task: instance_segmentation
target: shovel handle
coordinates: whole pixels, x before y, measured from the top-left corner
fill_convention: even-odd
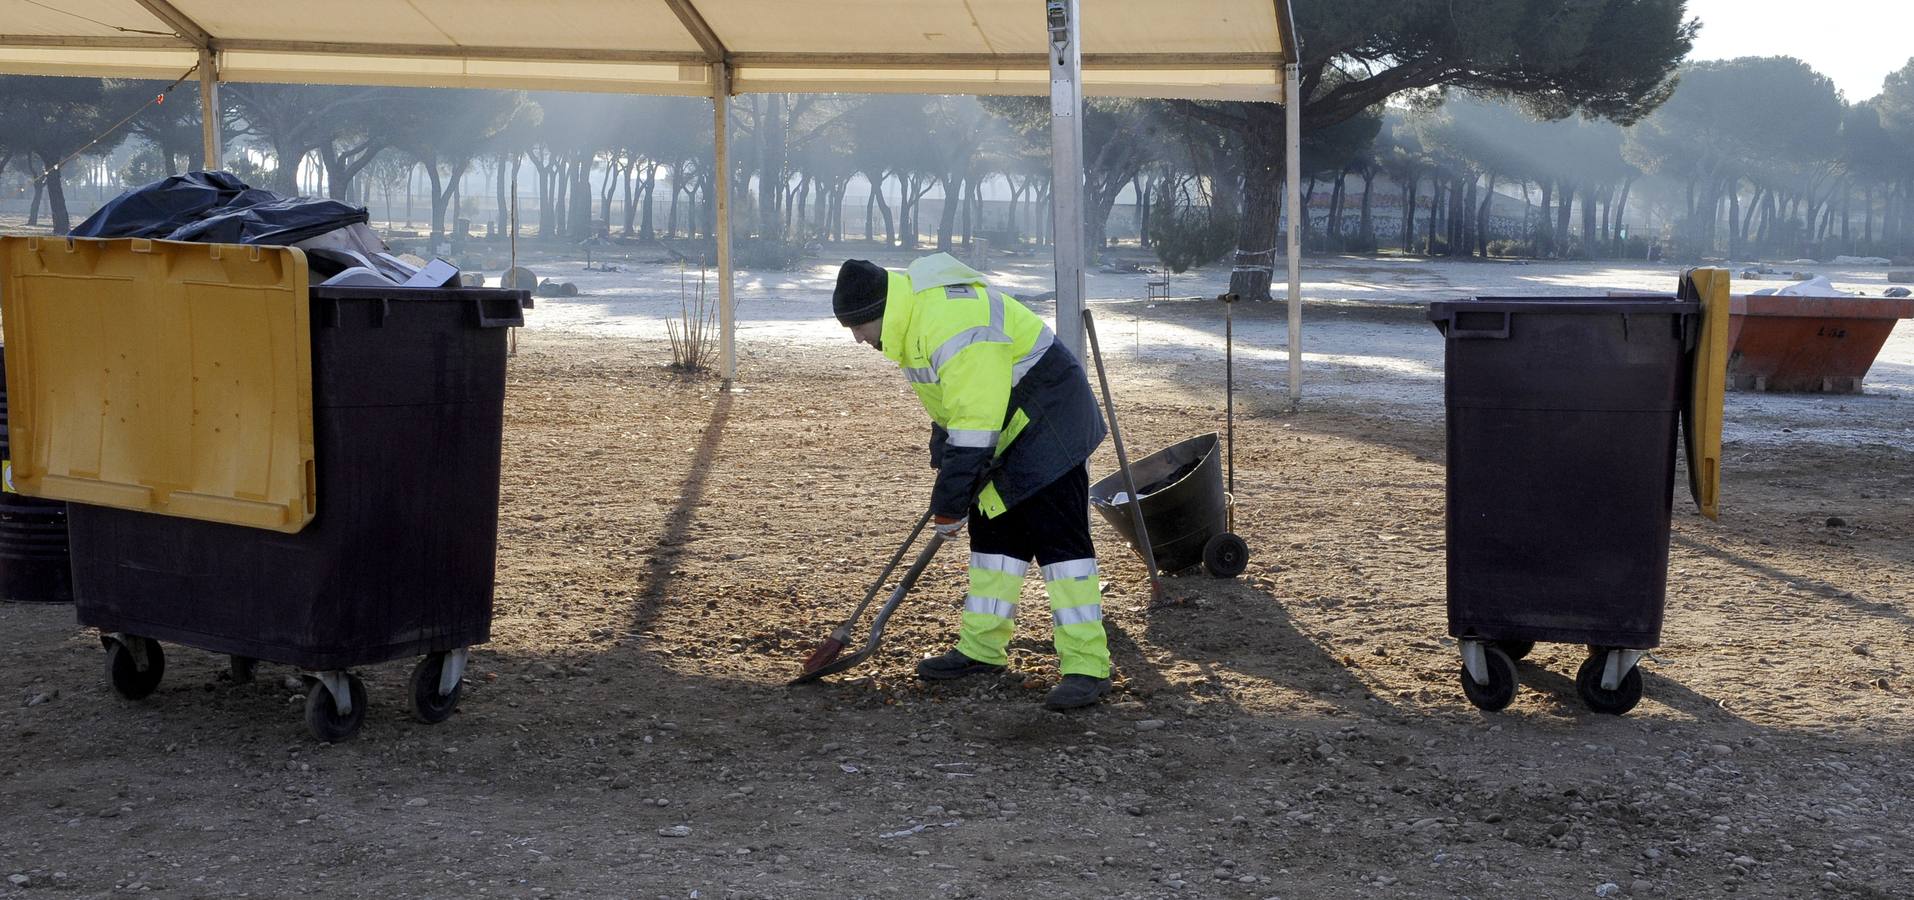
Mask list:
[[[1162,601],[1165,597],[1151,543],[1141,509],[1141,497],[1136,486],[1121,435],[1091,310],[1086,307],[1082,312],[1086,332],[1102,391],[1104,403],[1109,416],[1112,435],[1121,473],[1130,498],[1128,505],[1147,568],[1155,600]]]
[[[941,533],[933,532],[930,538],[898,583],[872,622],[868,646],[873,649],[881,638],[887,621],[910,591],[946,539]]]
[[[852,614],[841,627],[847,631],[863,613],[895,569],[905,554],[932,519],[932,513],[927,509],[920,518],[904,542],[900,544],[878,577],[869,587],[866,594]]]

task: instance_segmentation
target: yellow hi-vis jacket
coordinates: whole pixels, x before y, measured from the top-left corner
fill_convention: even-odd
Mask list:
[[[989,287],[983,275],[946,253],[919,258],[904,272],[891,271],[881,332],[882,352],[901,367],[933,422],[932,463],[939,472],[930,507],[936,515],[966,516],[973,504],[992,518],[1084,462],[1106,434],[1082,367],[1041,318],[1010,296]]]

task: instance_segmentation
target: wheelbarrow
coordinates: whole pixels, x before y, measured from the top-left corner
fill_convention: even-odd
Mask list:
[[[1083,315],[1119,458],[1119,471],[1093,484],[1089,490],[1091,505],[1137,551],[1151,571],[1154,592],[1162,599],[1158,573],[1179,573],[1200,565],[1214,578],[1233,578],[1245,570],[1249,553],[1246,542],[1233,532],[1233,491],[1226,490],[1219,453],[1219,435],[1215,432],[1181,441],[1132,463],[1126,455],[1091,312],[1086,308]],[[1233,450],[1233,319],[1227,315],[1236,295],[1224,295],[1226,318],[1226,395]],[[1233,452],[1230,471],[1233,488]]]
[[[1130,465],[1140,499],[1132,499],[1119,472],[1090,486],[1091,503],[1108,523],[1134,547],[1142,547],[1130,507],[1138,504],[1159,569],[1170,575],[1200,566],[1213,577],[1230,578],[1244,572],[1249,552],[1245,541],[1231,531],[1233,499],[1224,487],[1219,434],[1212,433],[1186,439],[1135,461]]]

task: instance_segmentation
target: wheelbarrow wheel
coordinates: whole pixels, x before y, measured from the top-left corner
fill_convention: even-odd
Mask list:
[[[1225,532],[1211,537],[1205,544],[1202,555],[1202,564],[1208,574],[1216,578],[1232,578],[1240,574],[1246,569],[1249,552],[1246,542],[1234,533]]]

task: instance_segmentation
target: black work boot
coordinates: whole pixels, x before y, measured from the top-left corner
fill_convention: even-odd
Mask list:
[[[1059,684],[1048,693],[1044,702],[1046,708],[1059,711],[1080,708],[1094,704],[1110,690],[1112,683],[1107,677],[1102,679],[1080,674],[1070,674],[1064,676]]]
[[[996,673],[1004,671],[1004,666],[988,664],[974,660],[954,648],[941,655],[921,660],[916,668],[916,674],[921,679],[931,681],[950,681],[981,673]]]

